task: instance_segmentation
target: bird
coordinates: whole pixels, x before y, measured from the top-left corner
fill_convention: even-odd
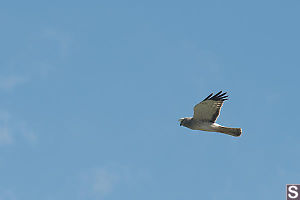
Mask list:
[[[228,96],[224,96],[228,93],[226,92],[222,93],[222,91],[219,92],[213,96],[213,92],[202,101],[196,105],[194,107],[194,113],[193,117],[188,117],[180,118],[178,121],[180,122],[180,126],[183,126],[189,128],[193,130],[198,130],[212,132],[217,132],[222,133],[233,136],[238,137],[242,134],[242,129],[240,128],[233,128],[222,126],[216,123],[216,121],[220,113],[221,108],[224,102],[224,101],[228,100]]]

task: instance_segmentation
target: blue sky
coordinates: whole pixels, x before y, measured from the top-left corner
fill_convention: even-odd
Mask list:
[[[295,0],[283,1],[142,1],[61,1],[44,2],[28,0],[3,2],[0,8],[1,31],[0,62],[0,200],[82,200],[115,200],[206,199],[210,200],[225,199],[239,200],[266,199],[285,199],[285,183],[300,183],[299,134],[299,108],[296,101],[300,98],[299,91],[300,2]],[[214,133],[199,132],[180,127],[177,120],[182,117],[192,116],[192,107],[211,92],[227,91],[230,95],[217,122],[223,125],[243,128],[243,134],[240,138]]]

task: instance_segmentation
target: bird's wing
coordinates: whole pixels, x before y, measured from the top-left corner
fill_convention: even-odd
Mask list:
[[[214,94],[212,93],[201,102],[194,106],[194,114],[193,118],[196,119],[206,121],[215,122],[218,117],[220,113],[220,111],[224,101],[225,101],[228,96],[223,96],[227,93],[222,93],[222,91],[221,91],[216,94],[217,95],[211,96]]]

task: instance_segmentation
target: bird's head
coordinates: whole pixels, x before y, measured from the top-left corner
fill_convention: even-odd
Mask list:
[[[180,126],[182,126],[189,127],[192,121],[192,118],[190,117],[186,117],[184,118],[180,118],[178,121],[180,122]]]
[[[180,126],[182,126],[183,125],[186,118],[180,118],[178,121],[180,122]]]

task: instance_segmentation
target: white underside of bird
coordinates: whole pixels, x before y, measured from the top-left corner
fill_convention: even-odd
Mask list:
[[[194,122],[192,126],[188,127],[189,128],[193,130],[198,130],[210,132],[218,132],[223,133],[234,136],[238,136],[241,134],[242,130],[241,128],[232,128],[223,126],[218,124],[214,122],[208,122],[199,120],[193,120]],[[181,122],[184,118],[181,118],[179,121]]]

